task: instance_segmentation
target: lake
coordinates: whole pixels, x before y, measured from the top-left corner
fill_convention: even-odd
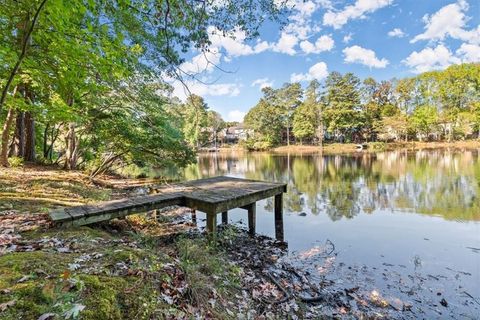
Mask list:
[[[187,168],[183,175],[188,180],[220,175],[271,181],[281,181],[288,184],[288,191],[284,198],[284,231],[290,254],[305,259],[301,262],[320,279],[331,278],[346,286],[358,284],[371,290],[377,290],[383,295],[397,298],[415,305],[422,305],[416,312],[428,317],[453,317],[480,318],[480,150],[443,150],[373,152],[362,151],[351,154],[332,155],[312,154],[237,153],[200,154],[198,163]],[[273,199],[257,202],[257,233],[274,237]],[[336,258],[325,266],[325,260],[315,259],[315,248],[322,248],[329,239],[335,246]],[[230,222],[246,225],[246,210],[236,209],[229,213]],[[441,298],[448,302],[447,307],[440,303]]]

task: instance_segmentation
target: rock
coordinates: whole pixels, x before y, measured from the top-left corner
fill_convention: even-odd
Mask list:
[[[304,212],[302,212],[298,215],[303,217],[306,216],[308,215]]]
[[[388,301],[391,306],[396,310],[399,311],[403,311],[404,309],[404,304],[400,299],[396,298],[395,298]]]

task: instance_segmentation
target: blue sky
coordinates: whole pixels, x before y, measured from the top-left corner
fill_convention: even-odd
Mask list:
[[[215,34],[215,29],[211,28],[212,51],[208,53],[191,52],[180,69],[195,76],[201,81],[187,80],[189,90],[204,97],[210,108],[221,113],[225,120],[241,121],[245,113],[256,104],[261,96],[261,87],[267,85],[277,88],[290,81],[300,81],[305,87],[312,78],[322,81],[330,71],[353,72],[362,79],[371,76],[379,80],[411,76],[424,71],[443,69],[452,64],[467,62],[480,62],[480,0],[355,0],[347,1],[325,0],[288,0],[287,5],[292,9],[287,24],[282,31],[277,24],[265,23],[259,38],[247,42],[242,31],[233,30],[234,39]],[[175,93],[182,98],[186,95],[180,83],[175,83]]]

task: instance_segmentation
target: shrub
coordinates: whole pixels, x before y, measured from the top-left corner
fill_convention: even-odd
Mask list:
[[[374,150],[386,150],[387,144],[384,142],[372,142],[368,143],[369,148],[373,149]]]
[[[16,168],[17,167],[22,167],[24,164],[23,158],[19,157],[10,157],[8,160],[9,166],[12,167]]]

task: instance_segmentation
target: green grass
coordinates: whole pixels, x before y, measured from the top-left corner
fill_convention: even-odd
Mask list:
[[[213,298],[221,301],[232,300],[236,289],[240,283],[240,269],[230,263],[218,243],[201,236],[190,237],[180,236],[171,245],[166,245],[154,237],[136,233],[135,236],[127,233],[111,234],[98,229],[84,227],[75,229],[26,232],[23,237],[25,241],[36,241],[42,238],[57,238],[75,249],[76,253],[60,253],[54,248],[45,248],[39,251],[10,253],[0,257],[0,303],[15,301],[14,305],[0,313],[0,318],[5,320],[22,319],[36,319],[41,315],[47,313],[56,313],[58,319],[63,319],[68,312],[77,305],[86,307],[79,313],[79,319],[99,320],[108,319],[151,319],[176,318],[187,314],[185,308],[186,304],[201,308],[218,319],[227,319],[231,317],[220,304],[211,305],[209,301]],[[180,281],[184,281],[186,289],[180,296],[181,302],[170,305],[161,299],[162,289],[166,286],[174,290]],[[93,255],[95,252],[100,257],[80,263],[81,267],[77,270],[72,270],[68,267],[85,254]],[[128,265],[128,272],[124,274],[116,274],[116,264]],[[172,274],[163,267],[167,265],[174,265],[173,270],[179,270]],[[227,231],[218,236],[225,237],[234,237],[234,233]]]
[[[56,231],[45,233],[36,232],[25,235],[25,239],[34,240],[43,237],[53,237],[66,241],[74,239],[71,243],[76,243],[78,253],[59,253],[54,248],[40,251],[11,253],[0,257],[0,290],[5,293],[0,294],[0,303],[15,300],[16,304],[0,314],[2,319],[36,319],[44,313],[55,313],[61,316],[76,304],[84,305],[85,309],[81,313],[81,319],[116,319],[135,318],[143,318],[143,312],[139,302],[148,299],[156,291],[148,282],[137,288],[133,287],[139,280],[139,276],[120,276],[109,274],[112,266],[118,263],[122,262],[134,269],[141,269],[140,260],[143,264],[158,263],[157,259],[146,251],[138,250],[113,242],[100,246],[91,240],[96,239],[102,242],[116,239],[107,233],[98,230],[87,228],[82,228],[77,230]],[[76,272],[69,269],[69,265],[83,254],[95,252],[101,254],[101,258],[85,263],[85,267]]]
[[[110,189],[103,188],[90,184],[88,180],[83,174],[76,172],[69,172],[58,170],[39,170],[35,167],[31,168],[0,168],[0,210],[13,209],[22,212],[45,212],[59,206],[69,206],[108,200],[111,198],[112,192]]]

